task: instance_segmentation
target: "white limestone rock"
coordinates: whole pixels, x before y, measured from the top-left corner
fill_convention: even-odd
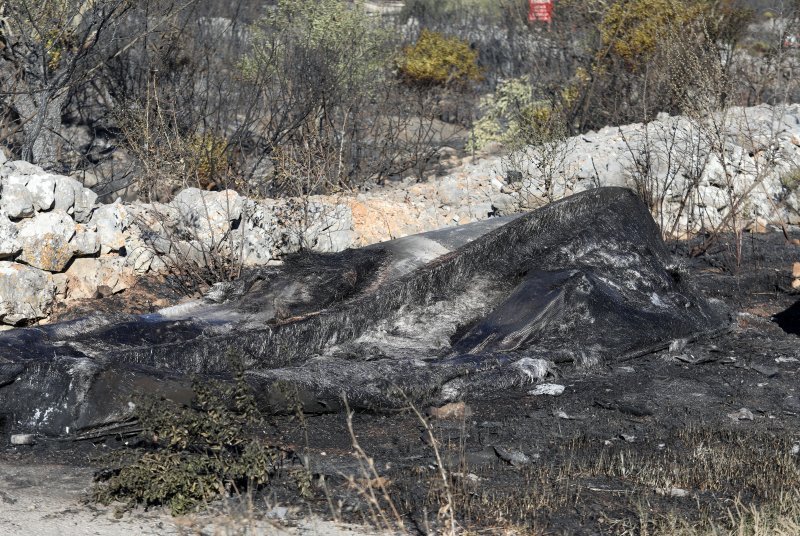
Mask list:
[[[51,212],[38,214],[33,218],[25,220],[18,225],[18,238],[22,245],[22,254],[18,257],[18,261],[40,269],[52,272],[61,272],[73,257],[75,249],[71,241],[76,232],[76,224],[68,215],[61,211]]]
[[[17,237],[18,234],[16,225],[7,217],[5,213],[0,212],[0,258],[14,257],[21,251],[22,247]]]
[[[118,251],[125,246],[125,232],[128,228],[130,224],[129,214],[127,208],[119,202],[101,206],[94,211],[91,220],[91,225],[96,228],[99,237],[101,249],[101,254],[107,254],[113,251]]]
[[[90,221],[98,195],[90,189],[81,187],[80,191],[76,191],[74,203],[74,207],[73,216],[76,222],[83,223]]]
[[[40,167],[25,161],[20,160],[16,161],[8,161],[2,164],[0,168],[0,178],[21,177],[43,173],[43,171]]]
[[[10,325],[15,325],[45,318],[49,314],[55,299],[56,289],[51,274],[37,268],[9,261],[0,261],[0,322]]]
[[[55,176],[55,204],[54,209],[61,210],[69,214],[74,212],[75,201],[82,195],[83,186],[76,180],[72,178],[64,176]]]
[[[77,224],[75,228],[76,230],[75,234],[72,240],[76,255],[94,255],[100,251],[100,241],[98,233],[93,229],[84,224]]]
[[[349,247],[354,243],[353,222],[352,212],[349,206],[339,204],[335,205],[324,205],[316,203],[311,207],[306,228],[302,232],[304,238],[305,246],[316,252],[334,252],[341,251]]]
[[[8,217],[15,220],[32,217],[35,213],[33,199],[30,193],[24,185],[5,182],[0,187],[0,207]]]
[[[207,250],[214,249],[229,236],[233,224],[241,218],[244,201],[235,191],[229,190],[214,192],[209,192],[194,188],[188,188],[178,193],[170,205],[178,210],[180,217],[180,226]]]
[[[82,299],[93,298],[99,293],[106,295],[120,292],[129,288],[135,283],[136,276],[132,268],[125,265],[126,261],[124,257],[104,257],[98,258],[83,257],[74,259],[66,273],[66,296],[70,299]]]
[[[26,187],[30,193],[33,201],[34,207],[36,211],[48,211],[53,208],[55,200],[55,189],[56,183],[55,176],[42,173],[28,176]]]

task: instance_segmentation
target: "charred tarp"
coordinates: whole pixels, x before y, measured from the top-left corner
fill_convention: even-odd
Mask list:
[[[603,188],[576,195],[510,221],[497,219],[459,228],[437,231],[331,255],[299,255],[282,265],[248,275],[235,283],[217,287],[205,300],[141,316],[100,317],[0,333],[0,413],[11,430],[59,436],[101,433],[128,419],[136,397],[153,394],[188,403],[193,378],[230,376],[233,361],[240,363],[264,407],[281,411],[289,400],[302,402],[309,411],[337,410],[344,393],[353,407],[390,408],[413,402],[438,402],[468,396],[490,395],[539,378],[543,362],[581,366],[628,359],[663,348],[672,340],[712,334],[728,328],[729,317],[720,304],[701,297],[670,256],[647,209],[629,189]]]

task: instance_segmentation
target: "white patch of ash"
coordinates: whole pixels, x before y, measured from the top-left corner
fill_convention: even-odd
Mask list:
[[[397,313],[379,322],[351,343],[356,346],[375,346],[388,355],[406,354],[410,351],[419,353],[422,358],[433,358],[439,353],[451,348],[451,339],[456,333],[460,325],[485,317],[507,296],[507,289],[502,288],[502,284],[486,279],[479,279],[467,284],[464,292],[458,292],[454,298],[437,301],[423,305],[412,305],[401,308]]]
[[[545,359],[531,358],[526,357],[518,360],[512,364],[512,367],[518,371],[526,382],[535,383],[544,379],[549,375],[555,375],[556,367],[554,363]]]

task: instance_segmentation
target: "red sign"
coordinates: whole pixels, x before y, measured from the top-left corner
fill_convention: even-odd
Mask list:
[[[529,0],[529,5],[528,22],[551,22],[554,4],[553,0]]]

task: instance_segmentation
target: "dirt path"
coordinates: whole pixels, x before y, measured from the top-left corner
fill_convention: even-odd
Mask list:
[[[54,464],[33,464],[0,458],[0,534],[11,536],[102,536],[135,535],[140,536],[205,535],[229,535],[238,534],[304,536],[324,535],[337,536],[364,536],[374,533],[353,525],[337,524],[314,517],[293,521],[287,520],[299,514],[296,510],[275,507],[257,516],[239,512],[224,511],[198,516],[174,518],[162,509],[147,511],[141,509],[119,516],[113,507],[108,508],[84,502],[93,478],[93,468]],[[287,519],[283,521],[269,519],[269,515]]]

